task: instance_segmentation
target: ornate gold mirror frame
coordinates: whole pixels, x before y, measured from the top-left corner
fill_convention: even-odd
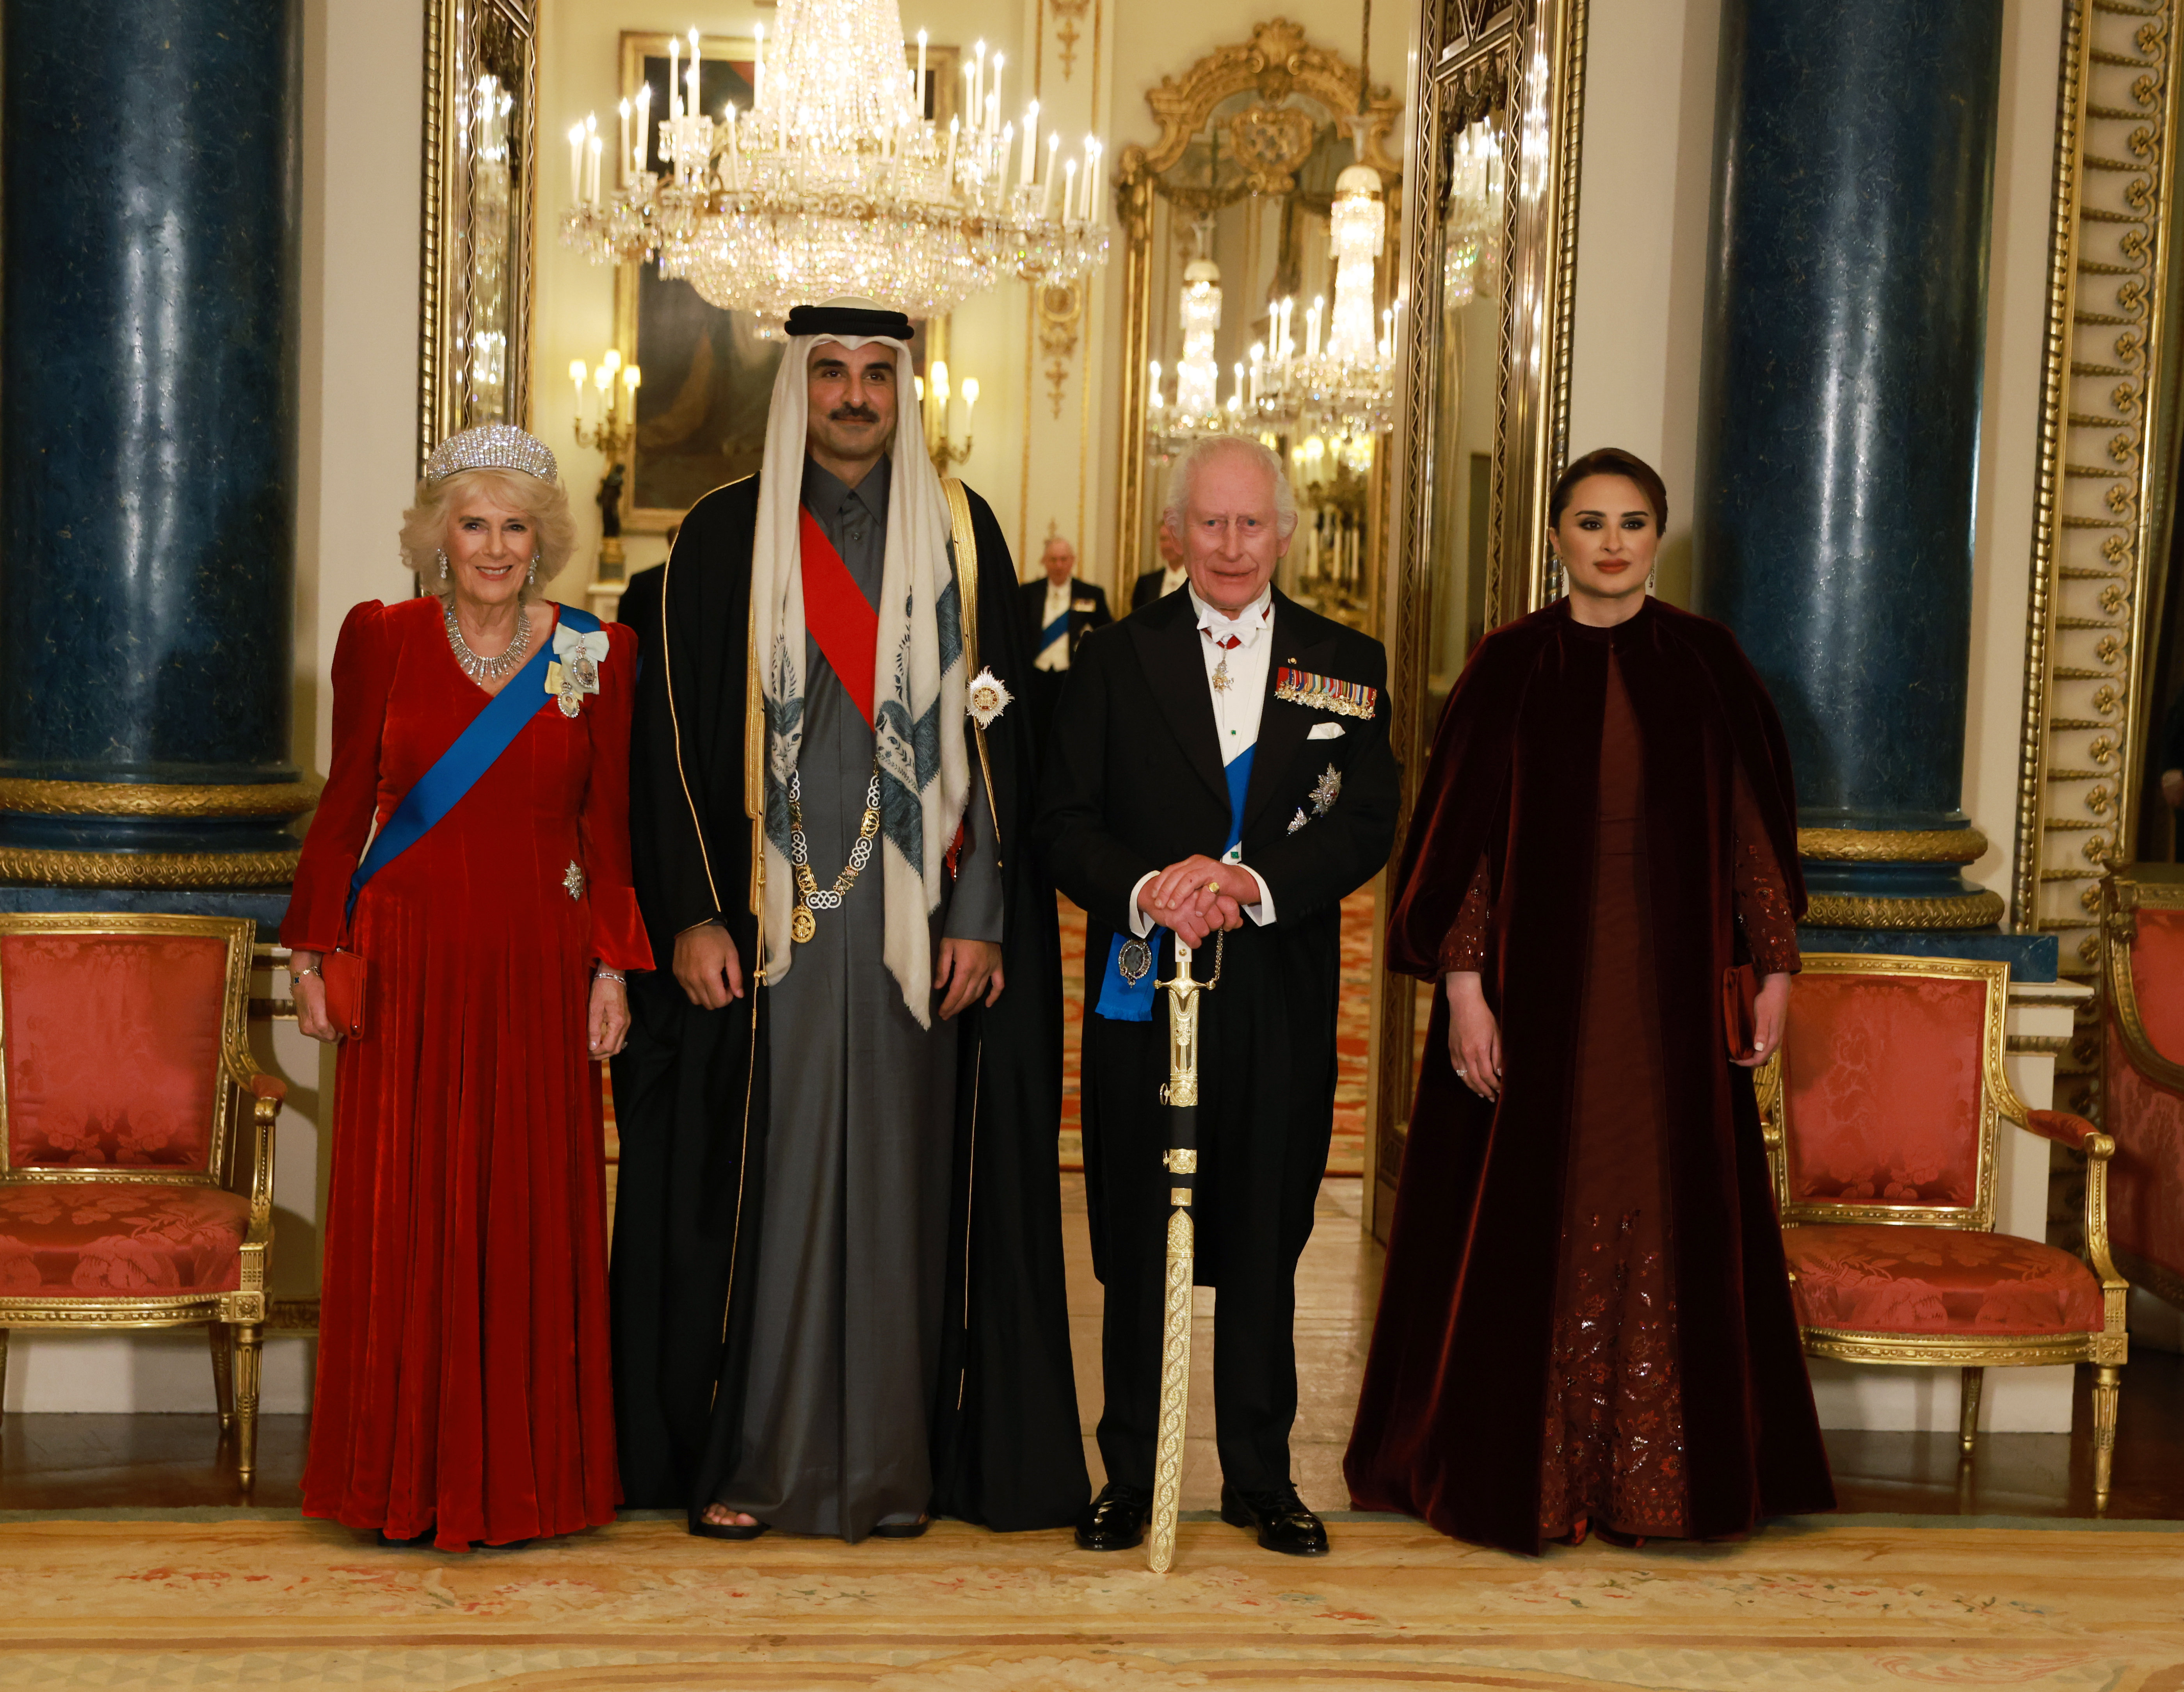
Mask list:
[[[1361,109],[1362,70],[1330,49],[1308,44],[1301,27],[1277,18],[1256,27],[1249,42],[1216,49],[1178,77],[1166,78],[1145,97],[1162,132],[1153,147],[1126,146],[1116,171],[1116,197],[1122,241],[1124,306],[1115,590],[1126,600],[1146,561],[1142,543],[1148,491],[1146,433],[1155,304],[1156,197],[1184,212],[1203,214],[1249,194],[1284,198],[1296,192],[1296,171],[1329,123],[1347,131],[1357,161],[1377,170],[1391,203],[1402,170],[1388,147],[1402,107],[1386,87],[1369,91]],[[1256,102],[1229,112],[1220,127],[1238,175],[1217,192],[1170,178],[1223,104],[1244,94]],[[1301,96],[1325,110],[1327,123],[1316,125],[1291,102]],[[1271,302],[1237,297],[1247,319],[1259,315]]]
[[[438,441],[457,430],[488,420],[528,424],[536,201],[538,67],[537,0],[426,0],[423,125],[423,231],[421,292],[418,450],[420,467]]]
[[[1478,454],[1485,510],[1466,512],[1480,568],[1476,621],[1486,628],[1537,609],[1552,594],[1545,543],[1547,494],[1566,457],[1586,0],[1422,0],[1412,103],[1413,130],[1403,234],[1406,342],[1397,432],[1392,450],[1397,508],[1381,626],[1390,659],[1391,738],[1403,767],[1401,838],[1435,724],[1427,696],[1437,665],[1452,674],[1468,651],[1437,652],[1436,565],[1454,543],[1457,498],[1443,471],[1459,444],[1449,437],[1451,365],[1445,343],[1445,248],[1459,136],[1486,120],[1501,136],[1501,273],[1478,284],[1499,287],[1499,359],[1492,375],[1491,453]],[[1384,967],[1383,938],[1376,935],[1368,1194],[1372,1233],[1384,1240],[1401,1165],[1418,1063],[1417,1028],[1428,1001],[1414,982]]]
[[[2031,592],[2013,915],[2017,929],[2059,935],[2062,977],[2098,986],[2100,880],[2108,863],[2141,858],[2152,738],[2164,696],[2178,684],[2176,610],[2169,598],[2177,396],[2174,288],[2181,279],[2165,239],[2176,207],[2176,33],[2181,1],[2066,0],[2056,147],[2048,328]],[[2081,1008],[2075,1038],[2058,1060],[2058,1105],[2083,1113],[2097,1112],[2102,1022],[2097,1004]]]

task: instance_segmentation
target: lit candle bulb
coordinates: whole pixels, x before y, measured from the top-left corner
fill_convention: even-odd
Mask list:
[[[610,348],[604,353],[600,369],[610,377],[621,368],[621,356],[618,349]]]
[[[971,431],[972,410],[979,398],[980,386],[976,377],[964,379],[961,390],[966,415],[966,429],[967,441]]]
[[[960,117],[951,117],[944,181],[944,184],[952,185],[955,180],[956,152],[961,125]]]
[[[1039,216],[1043,221],[1050,216],[1060,139],[1059,133],[1050,133],[1047,144],[1048,158],[1041,189]]]
[[[1022,133],[1022,148],[1019,186],[1025,188],[1032,186],[1034,181],[1036,161],[1036,135],[1039,108],[1039,101],[1034,100],[1029,105]]]
[[[1089,161],[1085,208],[1085,216],[1088,221],[1095,220],[1100,192],[1104,186],[1104,146],[1095,137],[1088,136],[1086,144]]]
[[[690,64],[687,73],[688,97],[685,103],[688,115],[695,118],[702,110],[700,97],[700,66],[699,31],[694,26],[688,32]]]
[[[1306,357],[1315,359],[1319,355],[1321,322],[1324,304],[1324,297],[1316,297],[1313,303],[1307,312],[1306,326]]]
[[[1165,404],[1162,388],[1162,366],[1160,361],[1155,360],[1150,364],[1150,404],[1152,409],[1158,409]]]
[[[1002,71],[1005,56],[997,52],[994,57],[992,78],[987,90],[989,109],[992,114],[988,125],[989,134],[998,129],[1001,93]]]
[[[680,117],[680,38],[671,35],[669,39],[668,104],[667,118],[671,120]],[[762,45],[762,25],[759,36]]]
[[[632,408],[634,404],[634,396],[641,383],[641,367],[632,364],[622,371],[622,383],[628,394]]]
[[[967,68],[972,81],[971,97],[969,109],[973,125],[978,122],[983,109],[985,45],[982,38],[974,44],[974,63]]]
[[[916,115],[922,120],[926,111],[927,60],[928,32],[922,28],[916,36],[918,51],[914,107]]]
[[[595,206],[599,199],[600,163],[603,149],[603,142],[597,133],[594,118],[588,116],[586,125],[586,137],[588,159],[587,201]]]
[[[636,109],[636,135],[632,149],[633,173],[641,177],[645,170],[651,142],[651,133],[649,115],[652,96],[650,84],[647,82],[640,86],[635,97]]]
[[[617,156],[618,186],[627,186],[627,162],[630,153],[630,136],[631,102],[626,98],[619,102],[618,111],[620,121],[620,142]]]
[[[1065,224],[1072,220],[1074,214],[1075,197],[1078,167],[1076,159],[1067,161],[1065,168],[1066,174],[1063,197],[1062,220]]]
[[[586,362],[580,359],[571,361],[568,370],[575,389],[575,402],[577,415],[581,418],[584,387],[588,373]]]
[[[1262,362],[1264,355],[1264,347],[1256,342],[1250,351],[1250,377],[1249,402],[1256,407],[1260,400]]]
[[[754,114],[765,109],[766,70],[765,37],[763,24],[754,25]]]
[[[583,198],[582,190],[583,147],[585,134],[582,124],[579,122],[572,125],[567,133],[571,152],[571,196],[572,203],[581,203]]]

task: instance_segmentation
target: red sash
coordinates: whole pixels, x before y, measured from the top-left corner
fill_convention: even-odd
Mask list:
[[[800,553],[805,619],[807,629],[869,726],[872,725],[878,616],[810,509],[800,507]]]

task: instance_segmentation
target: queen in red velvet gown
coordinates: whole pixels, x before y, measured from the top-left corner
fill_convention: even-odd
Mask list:
[[[614,624],[599,687],[572,719],[549,700],[446,818],[366,885],[346,936],[369,967],[365,1032],[339,1052],[313,1424],[303,1490],[304,1513],[452,1550],[572,1531],[613,1521],[619,1499],[610,1372],[602,1091],[588,1027],[594,973],[652,966],[631,885],[627,826],[627,755],[637,654],[632,631]],[[340,939],[348,883],[370,834],[489,700],[454,655],[437,597],[355,606],[343,626],[335,656],[332,771],[306,841],[281,940],[300,952],[325,952]],[[539,604],[529,613],[549,638],[559,609]]]
[[[1773,705],[1727,630],[1641,594],[1666,504],[1657,476],[1626,455],[1601,454],[1572,465],[1556,497],[1580,496],[1564,548],[1584,543],[1585,502],[1632,513],[1641,557],[1612,581],[1624,621],[1589,625],[1564,600],[1487,637],[1466,669],[1441,722],[1395,881],[1388,943],[1396,966],[1435,982],[1434,1005],[1346,1478],[1358,1506],[1414,1513],[1452,1535],[1528,1552],[1596,1527],[1622,1537],[1702,1538],[1743,1532],[1769,1516],[1831,1508],[1832,1489],[1793,1317],[1749,1069],[1731,1064],[1720,1007],[1723,971],[1741,952],[1769,978],[1777,1015],[1798,961],[1795,804],[1786,752]],[[1501,1037],[1500,1087],[1460,1077],[1451,1049],[1451,972],[1473,973]]]

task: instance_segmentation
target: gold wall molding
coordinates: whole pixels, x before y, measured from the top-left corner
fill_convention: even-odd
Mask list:
[[[1811,895],[1804,921],[1810,927],[1830,928],[1972,930],[1993,927],[2004,916],[2007,905],[2000,894],[1983,891],[1974,894],[1955,897],[1912,899],[1829,894]]]
[[[0,778],[0,811],[36,815],[209,818],[289,817],[300,815],[315,807],[322,784],[315,779],[287,782],[216,785],[105,782]]]
[[[0,849],[0,881],[66,887],[165,889],[268,888],[293,882],[300,850],[236,853],[116,853],[35,849]]]
[[[1425,758],[1425,701],[1432,622],[1433,468],[1436,454],[1440,240],[1453,136],[1492,109],[1506,111],[1505,133],[1523,142],[1507,149],[1503,291],[1485,600],[1490,626],[1525,614],[1545,602],[1546,504],[1552,481],[1567,458],[1588,0],[1419,0],[1410,96],[1413,114],[1401,217],[1394,241],[1405,292],[1396,432],[1382,456],[1396,488],[1390,544],[1380,566],[1380,632],[1390,658],[1390,736],[1403,768],[1396,838],[1405,832]],[[1424,1004],[1416,982],[1388,969],[1383,935],[1376,936],[1367,1155],[1371,1232],[1385,1240],[1412,1103],[1416,1021]]]
[[[2177,87],[2174,46],[2181,1],[2064,0],[2052,203],[2051,250],[2012,901],[2015,927],[2058,935],[2063,978],[2100,984],[2097,884],[2110,864],[2134,855],[2141,771],[2153,702],[2146,699],[2170,518],[2174,420],[2174,369],[2167,306],[2171,265],[2165,235],[2173,190]],[[2098,1117],[2099,1004],[2079,1007],[2081,1041],[2058,1060],[2059,1105]]]
[[[1976,827],[1959,830],[1892,831],[1835,828],[1800,828],[1797,833],[1799,857],[1817,861],[1913,863],[1969,863],[1985,854],[1989,842]]]

